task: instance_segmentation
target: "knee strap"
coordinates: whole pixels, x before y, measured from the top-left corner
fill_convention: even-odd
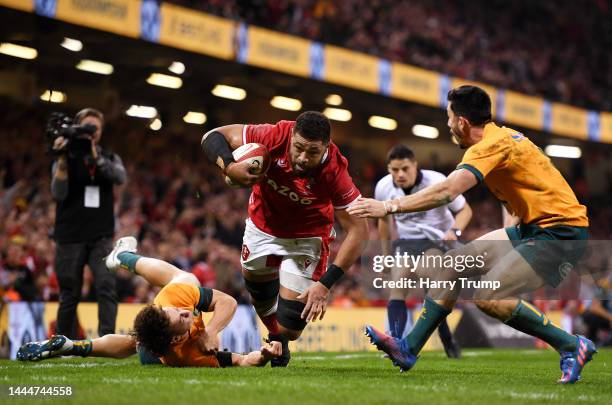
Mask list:
[[[280,284],[278,279],[262,282],[256,282],[250,281],[245,279],[246,288],[250,294],[254,301],[262,302],[269,301],[276,298],[279,294]]]
[[[307,322],[300,317],[305,307],[305,304],[301,302],[293,300],[287,300],[279,297],[277,313],[277,320],[280,325],[287,329],[297,331],[302,331],[306,326]]]

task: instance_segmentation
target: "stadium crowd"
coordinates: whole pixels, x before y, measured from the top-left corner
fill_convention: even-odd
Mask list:
[[[218,172],[203,159],[198,137],[169,131],[153,135],[134,125],[134,121],[121,118],[110,123],[106,134],[123,134],[119,136],[108,135],[104,142],[123,156],[129,182],[116,191],[116,237],[135,234],[140,241],[139,250],[143,255],[161,258],[195,274],[204,285],[228,292],[242,302],[249,302],[248,294],[244,288],[239,258],[249,190],[227,188]],[[55,205],[50,190],[51,157],[47,153],[47,142],[43,135],[44,116],[33,107],[20,106],[3,99],[0,103],[0,193],[0,299],[5,301],[52,301],[58,299],[58,285],[54,270],[55,247],[52,237],[55,212]],[[595,146],[587,150],[589,160],[577,160],[570,180],[580,199],[588,204],[592,223],[592,236],[597,239],[612,239],[612,188],[611,156]],[[381,291],[371,288],[370,278],[375,276],[362,260],[351,268],[348,276],[333,290],[331,305],[345,307],[385,305],[385,296]],[[467,196],[476,213],[463,238],[470,240],[501,226],[501,208],[483,186],[469,192]],[[117,284],[119,300],[123,302],[148,303],[152,301],[157,291],[141,278],[120,269]],[[385,166],[381,156],[366,156],[367,166],[351,173],[363,194],[369,197],[376,181],[384,174]],[[83,301],[96,301],[91,271],[86,268],[82,291]],[[332,258],[342,239],[342,231],[338,239],[332,246]],[[378,239],[375,226],[371,226],[370,240]],[[433,167],[433,169],[448,173],[453,167]],[[374,246],[368,255],[381,254]],[[426,159],[421,159],[424,167],[429,167]]]
[[[399,61],[457,77],[480,81],[553,100],[591,109],[612,111],[612,55],[609,51],[612,47],[612,4],[605,0],[582,1],[528,1],[480,0],[465,2],[446,0],[297,0],[257,0],[253,1],[231,0],[169,0],[179,5],[322,42],[336,45],[395,61]]]

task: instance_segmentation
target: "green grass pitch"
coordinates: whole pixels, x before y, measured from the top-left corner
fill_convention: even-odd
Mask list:
[[[462,360],[449,360],[440,352],[425,352],[411,372],[401,373],[377,353],[295,353],[288,369],[259,368],[241,369],[168,368],[160,366],[141,366],[135,357],[124,360],[97,359],[91,358],[54,359],[36,363],[24,363],[5,360],[0,361],[1,403],[8,399],[13,403],[16,398],[7,398],[8,386],[21,385],[72,386],[75,394],[69,399],[43,400],[47,404],[59,401],[86,404],[232,404],[347,404],[408,404],[423,403],[428,405],[450,403],[486,404],[545,403],[612,403],[612,349],[602,349],[583,371],[583,380],[572,386],[561,386],[555,383],[560,374],[558,366],[559,356],[552,351],[532,350],[465,350]]]

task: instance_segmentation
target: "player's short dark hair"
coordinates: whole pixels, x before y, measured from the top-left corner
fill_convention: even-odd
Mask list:
[[[467,85],[465,85],[452,89],[448,92],[447,99],[451,103],[450,108],[456,115],[464,117],[473,125],[483,125],[492,119],[491,112],[491,100],[488,94],[480,87]]]
[[[81,110],[75,115],[74,122],[78,124],[79,124],[87,117],[92,116],[98,118],[104,125],[104,116],[102,112],[96,109],[92,108],[85,108]]]
[[[165,312],[159,307],[155,305],[148,305],[137,314],[134,323],[134,334],[139,344],[155,355],[160,357],[168,353],[174,334],[171,327],[169,318]]]
[[[306,111],[298,116],[296,120],[295,126],[293,131],[308,140],[313,141],[321,140],[325,144],[330,143],[331,125],[329,119],[322,113],[314,111]]]
[[[393,160],[397,160],[408,159],[413,161],[416,160],[414,152],[408,147],[402,144],[398,144],[393,147],[389,151],[387,155],[387,162],[389,163]]]

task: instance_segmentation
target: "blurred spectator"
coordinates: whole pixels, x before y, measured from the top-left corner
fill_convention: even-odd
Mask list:
[[[197,278],[202,286],[209,288],[214,288],[216,285],[216,274],[213,268],[206,261],[207,257],[206,253],[202,253],[196,257],[194,261],[195,263],[191,269],[191,271]]]
[[[609,51],[612,47],[612,6],[609,1],[580,1],[480,0],[458,2],[451,0],[298,0],[219,1],[169,0],[173,3],[322,42],[336,45],[395,61],[399,61],[462,78],[482,81],[496,86],[596,110],[612,110],[612,55]]]
[[[345,308],[364,307],[371,306],[371,301],[367,298],[364,290],[364,286],[355,279],[351,278],[347,278],[348,281],[344,282],[344,280],[335,290],[333,296],[333,301],[331,302],[331,306]]]
[[[25,237],[21,235],[15,235],[9,241],[1,263],[2,273],[1,281],[4,298],[7,301],[36,301],[42,298],[37,290],[32,270],[28,265],[28,261],[25,252]]]

